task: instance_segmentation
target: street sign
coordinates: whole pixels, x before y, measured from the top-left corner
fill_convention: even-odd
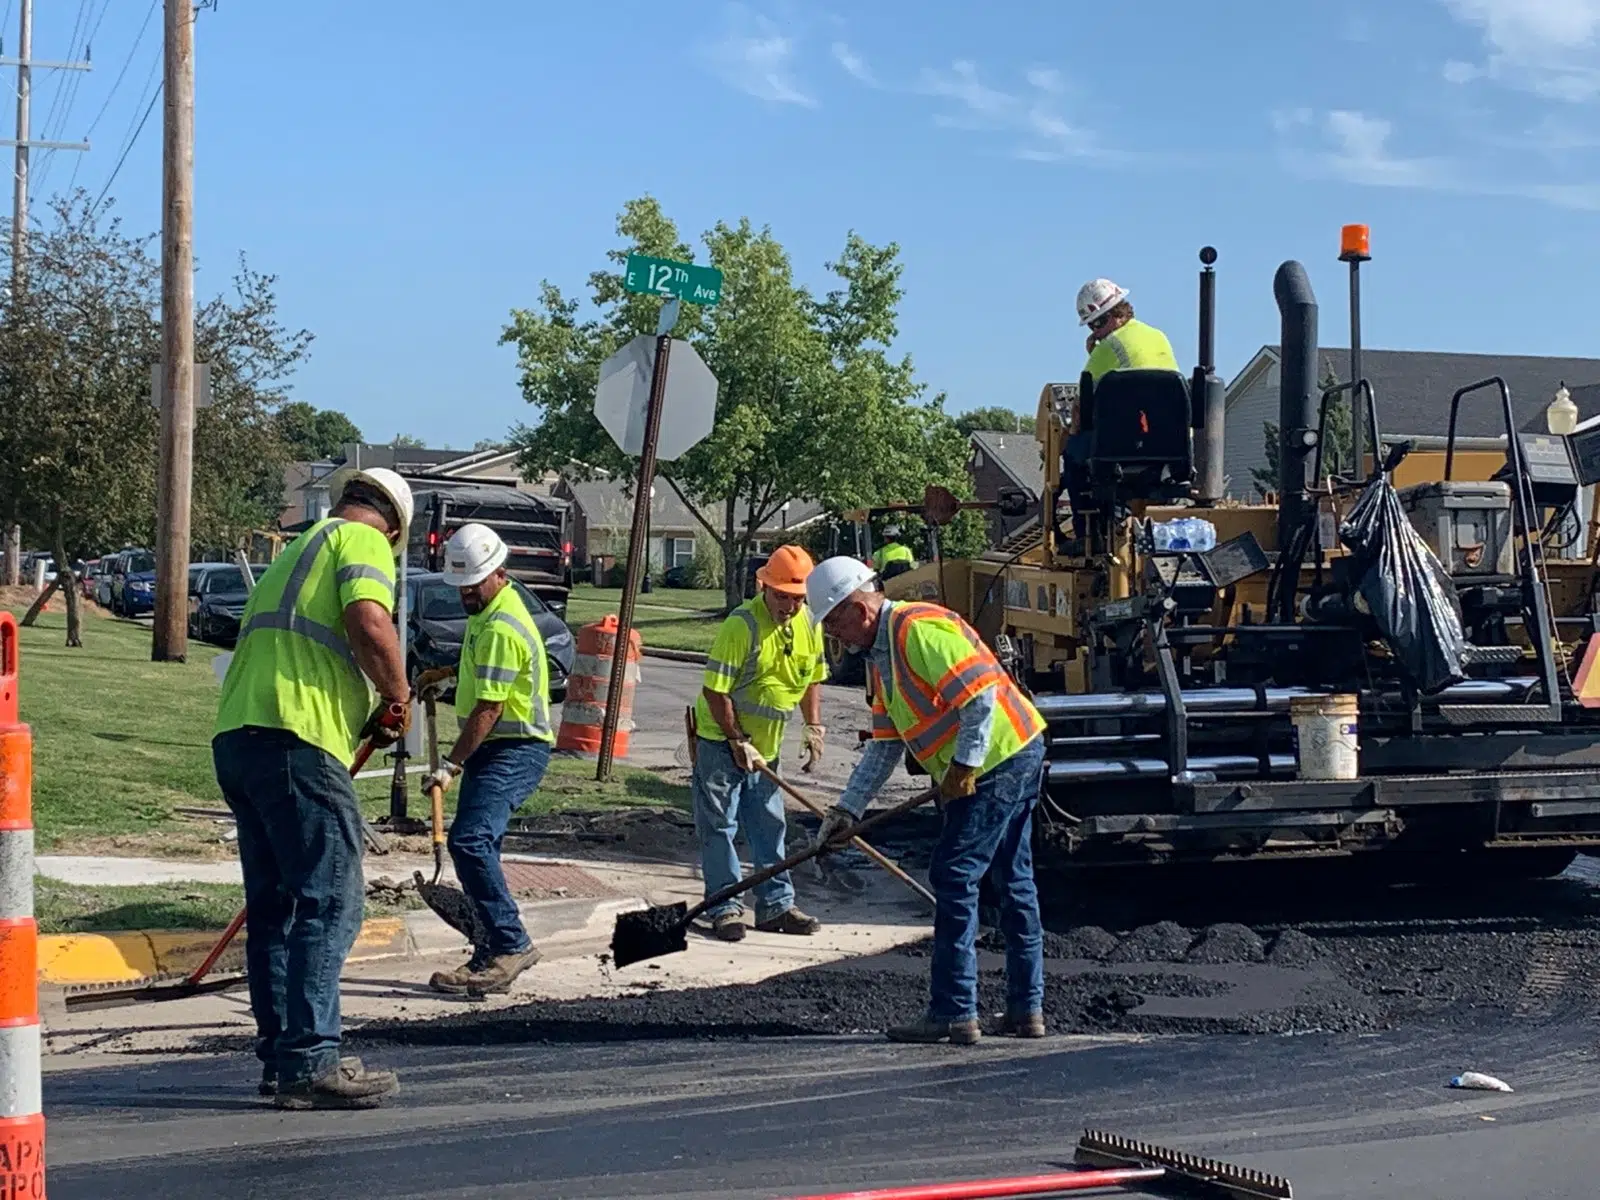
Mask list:
[[[643,453],[646,421],[654,363],[656,337],[640,334],[601,364],[594,406],[595,415],[623,452],[637,457]],[[687,341],[672,340],[656,455],[660,461],[673,461],[709,435],[714,426],[718,380]]]
[[[211,386],[211,364],[207,362],[194,364],[194,395],[196,408],[206,408],[211,406],[213,401]],[[151,403],[159,412],[164,394],[163,363],[158,361],[150,367],[151,391]]]
[[[627,260],[624,278],[625,291],[634,293],[658,295],[665,298],[676,297],[697,305],[714,305],[719,301],[723,279],[721,271],[714,268],[631,253]]]

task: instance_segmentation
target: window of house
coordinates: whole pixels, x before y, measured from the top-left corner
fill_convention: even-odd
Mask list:
[[[695,544],[692,538],[680,538],[667,538],[667,565],[668,569],[693,564]]]

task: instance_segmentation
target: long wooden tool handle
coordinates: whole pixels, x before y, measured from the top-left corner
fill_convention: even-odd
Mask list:
[[[444,813],[444,792],[442,788],[436,785],[429,789],[429,793],[431,805],[432,843],[437,859],[440,848],[445,844]]]
[[[198,984],[211,970],[244,925],[247,917],[247,907],[242,907],[231,921],[229,925],[199,965],[184,981],[189,985]],[[350,775],[352,780],[374,753],[374,744],[369,740],[359,748],[350,768]]]
[[[688,911],[680,923],[686,925],[710,908],[743,893],[792,868],[819,855],[827,849],[826,845],[819,843],[812,847],[788,856],[780,862],[756,872],[742,880],[709,896]],[[852,828],[853,835],[908,812],[935,799],[939,789],[935,787],[889,808],[858,821]]]
[[[896,864],[858,836],[851,838],[850,844],[915,892],[929,904],[937,907],[937,901],[930,891]],[[822,807],[767,766],[762,766],[759,771],[820,819],[827,815]]]

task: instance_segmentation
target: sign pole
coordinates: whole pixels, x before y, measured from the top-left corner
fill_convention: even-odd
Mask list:
[[[646,529],[650,511],[650,493],[655,473],[660,421],[666,389],[668,365],[672,340],[669,325],[657,338],[639,469],[635,483],[635,499],[627,562],[598,756],[596,780],[604,783],[610,779],[614,741],[620,716],[622,691],[625,682],[635,605],[635,596],[645,549]]]

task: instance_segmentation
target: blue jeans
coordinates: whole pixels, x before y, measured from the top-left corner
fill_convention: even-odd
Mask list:
[[[333,756],[284,730],[249,727],[217,735],[212,744],[217,780],[236,821],[247,908],[246,955],[250,1000],[258,1031],[257,1057],[277,1070],[279,1082],[296,1083],[321,1076],[337,1066],[341,1037],[339,975],[360,928],[363,912],[362,833],[357,799],[349,773]]]
[[[549,763],[551,743],[535,739],[496,739],[484,742],[463,764],[463,780],[448,838],[448,848],[462,889],[473,905],[485,933],[485,945],[477,949],[494,956],[524,952],[531,944],[504,876],[500,860],[502,842],[510,817],[541,784]]]
[[[785,857],[786,814],[777,785],[760,774],[747,774],[737,769],[728,742],[699,738],[691,783],[696,829],[700,844],[702,870],[706,896],[737,883],[743,876],[734,844],[740,825],[743,829],[755,867],[762,870]],[[794,905],[794,890],[789,873],[784,872],[753,889],[757,923],[777,918]],[[706,912],[708,919],[742,912],[744,907],[737,896]],[[780,769],[776,761],[769,765],[775,773]]]
[[[1015,1016],[1043,1010],[1042,932],[1031,850],[1032,815],[1039,793],[1044,761],[1044,744],[1041,736],[979,780],[976,795],[949,803],[928,876],[936,900],[929,1017],[937,1021],[963,1021],[977,1018],[977,963],[975,945],[978,929],[979,887],[987,873],[999,906],[1006,945],[1007,1010]]]

